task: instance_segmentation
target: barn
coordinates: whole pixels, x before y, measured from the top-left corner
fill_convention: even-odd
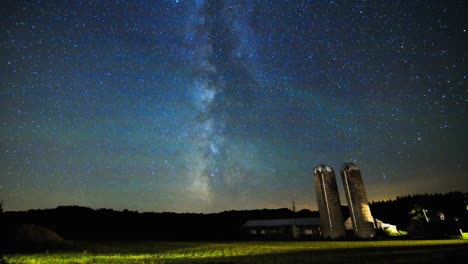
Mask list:
[[[321,237],[320,224],[320,220],[318,216],[313,218],[300,218],[278,219],[254,220],[249,220],[242,226],[245,231],[250,237],[260,239],[318,239]]]

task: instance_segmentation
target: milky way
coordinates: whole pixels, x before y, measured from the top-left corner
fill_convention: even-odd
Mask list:
[[[244,36],[245,32],[239,31],[247,26],[241,17],[248,17],[248,13],[238,12],[243,7],[237,3],[209,2],[197,2],[196,6],[189,10],[185,38],[187,45],[184,49],[187,54],[193,53],[188,58],[187,63],[191,65],[193,79],[188,89],[193,101],[194,110],[196,114],[193,125],[192,140],[191,144],[193,148],[189,151],[187,161],[189,165],[185,176],[193,181],[188,188],[192,195],[192,199],[202,199],[204,206],[210,206],[213,199],[220,199],[214,197],[212,189],[216,183],[228,188],[241,176],[232,170],[235,165],[231,165],[229,161],[220,158],[230,146],[224,147],[225,136],[224,134],[228,105],[232,103],[226,83],[233,81],[226,79],[226,71],[232,72],[237,75],[235,66],[240,60],[246,40]],[[251,76],[246,66],[241,65],[239,69]],[[229,164],[227,168],[222,168],[224,162]],[[247,76],[236,76],[241,79]],[[248,61],[245,57],[243,61]]]
[[[146,211],[209,212],[236,209],[288,207],[294,199],[298,208],[317,208],[311,168],[320,163],[328,163],[337,170],[343,162],[352,161],[361,166],[370,201],[409,194],[468,190],[466,149],[468,90],[466,86],[466,28],[463,1],[168,1],[3,1],[0,10],[0,106],[0,197],[6,210],[54,207],[58,205],[77,205]]]

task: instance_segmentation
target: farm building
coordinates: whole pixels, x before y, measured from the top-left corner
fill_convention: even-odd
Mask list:
[[[374,223],[375,229],[380,229],[384,231],[388,231],[389,232],[394,233],[398,232],[397,227],[396,225],[391,225],[393,224],[386,223],[380,220],[375,218],[375,222]],[[353,230],[353,226],[351,217],[349,217],[345,222],[345,226],[346,230]]]
[[[380,229],[391,233],[397,233],[398,231],[397,227],[398,226],[387,223],[384,223],[384,222],[378,219],[375,219],[375,223],[376,229]]]
[[[317,217],[313,218],[301,218],[279,219],[255,220],[249,220],[242,226],[251,237],[261,238],[282,239],[286,238],[305,239],[316,239],[321,237],[320,224],[320,219]]]

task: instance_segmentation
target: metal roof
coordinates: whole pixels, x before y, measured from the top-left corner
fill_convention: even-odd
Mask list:
[[[317,165],[314,169],[314,173],[321,172],[333,172],[333,168],[332,170],[331,166],[323,164],[321,164]]]
[[[342,171],[346,169],[347,171],[350,170],[348,171],[356,170],[360,170],[359,166],[355,164],[350,162],[347,162],[342,165],[341,170]]]
[[[280,219],[276,219],[254,220],[249,220],[242,226],[245,227],[259,227],[280,226],[311,226],[318,225],[320,224],[320,220],[319,216],[314,218],[300,218]]]

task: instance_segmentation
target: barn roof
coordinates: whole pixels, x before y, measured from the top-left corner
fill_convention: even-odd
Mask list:
[[[310,226],[319,225],[320,221],[319,217],[314,217],[316,218],[299,218],[281,219],[277,219],[255,220],[249,220],[242,226],[245,227],[261,227],[282,226]]]

